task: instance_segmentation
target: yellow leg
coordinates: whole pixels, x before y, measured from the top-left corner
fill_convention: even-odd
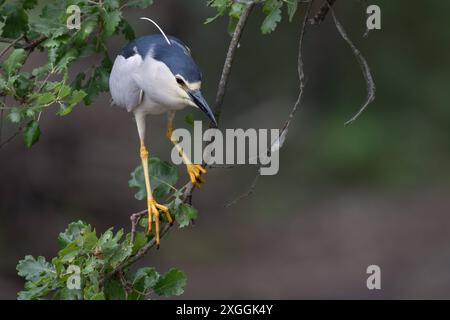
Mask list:
[[[184,153],[183,149],[179,146],[178,141],[172,138],[173,128],[173,122],[174,114],[169,112],[168,116],[166,136],[174,145],[177,149],[179,153],[180,153],[187,168],[187,171],[191,181],[196,187],[201,188],[201,183],[205,182],[201,175],[207,173],[206,169],[201,166],[202,165],[192,163],[188,156]]]
[[[144,141],[141,139],[140,155],[144,172],[145,183],[146,187],[147,195],[148,221],[147,234],[150,234],[152,229],[152,222],[155,221],[155,233],[156,243],[159,248],[160,242],[160,237],[159,230],[160,232],[159,223],[159,209],[165,214],[167,221],[172,224],[173,221],[168,208],[167,207],[157,203],[153,197],[151,189],[150,181],[149,176],[148,161],[149,153],[145,146]]]

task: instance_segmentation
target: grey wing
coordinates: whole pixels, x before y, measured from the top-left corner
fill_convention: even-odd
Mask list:
[[[126,59],[126,58],[120,55],[116,58],[110,75],[109,82],[110,91],[113,101],[113,103],[120,107],[126,108],[129,113],[142,102],[143,91],[134,80],[133,76],[141,65],[142,61],[140,55],[136,54]]]

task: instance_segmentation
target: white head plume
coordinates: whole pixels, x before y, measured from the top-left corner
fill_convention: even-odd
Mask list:
[[[156,22],[149,18],[145,17],[141,17],[140,19],[149,21],[153,23],[158,29],[165,38],[168,44],[171,45],[171,43],[169,39],[164,32]]]

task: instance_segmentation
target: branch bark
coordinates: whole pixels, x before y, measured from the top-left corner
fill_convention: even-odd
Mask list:
[[[313,18],[310,20],[310,24],[318,24],[322,23],[325,19],[329,12],[331,7],[335,4],[336,0],[325,0],[325,1],[320,8]]]

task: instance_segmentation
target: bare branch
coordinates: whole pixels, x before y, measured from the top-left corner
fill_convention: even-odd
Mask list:
[[[235,56],[236,50],[238,47],[240,39],[242,35],[243,30],[248,20],[248,18],[255,4],[251,3],[246,7],[242,13],[232,37],[229,47],[218,88],[215,103],[214,110],[215,117],[217,122],[219,122],[220,117],[222,109],[222,106],[227,86],[228,81],[232,66]]]
[[[323,22],[328,14],[330,10],[331,7],[335,4],[336,0],[325,0],[325,1],[322,5],[318,11],[312,19],[309,20],[310,24],[317,25]]]
[[[258,171],[253,180],[248,190],[243,194],[239,196],[230,202],[225,205],[225,207],[230,207],[234,205],[240,201],[241,200],[248,197],[254,193],[257,185],[258,180],[260,176],[260,168],[258,168]]]
[[[221,78],[219,82],[215,103],[213,110],[217,123],[219,123],[220,118],[221,114],[223,101],[225,96],[227,85],[231,71],[232,66],[242,33],[247,22],[251,12],[254,7],[255,3],[250,3],[244,10],[241,15],[234,32],[230,43],[225,61],[222,72]],[[192,201],[192,194],[194,190],[194,186],[191,182],[186,188],[183,194],[182,200],[191,205]],[[210,127],[212,124],[210,122]]]
[[[0,53],[0,58],[11,48],[15,46],[23,37],[24,36],[20,36],[20,37],[8,43],[10,44],[6,46]]]
[[[344,125],[349,125],[353,123],[362,113],[366,109],[368,105],[374,101],[375,97],[376,88],[370,68],[366,60],[360,51],[356,47],[348,36],[345,30],[342,25],[338,20],[335,14],[333,9],[331,9],[332,17],[333,15],[334,22],[339,33],[346,43],[348,44],[352,51],[361,68],[364,78],[366,82],[367,92],[366,100],[358,112],[349,120]]]
[[[308,19],[314,0],[311,0],[308,5],[304,17],[301,27],[299,40],[298,44],[298,48],[297,69],[299,80],[299,92],[295,103],[290,113],[281,130],[279,139],[278,144],[278,149],[281,148],[286,138],[288,132],[289,126],[293,119],[296,113],[300,109],[303,98],[305,83],[305,79],[303,57],[303,42],[307,27],[307,23]],[[241,200],[253,194],[255,191],[260,173],[261,166],[260,168],[259,166],[257,174],[254,179],[248,191],[238,197],[234,200],[227,204],[226,207],[234,205]]]
[[[147,214],[148,210],[142,210],[142,211],[135,213],[130,216],[131,224],[131,235],[130,242],[133,243],[134,243],[136,232],[137,226],[140,218],[145,215]]]
[[[4,146],[10,142],[19,135],[22,130],[22,127],[19,127],[16,132],[9,137],[4,141],[0,143],[0,149],[4,147]]]

